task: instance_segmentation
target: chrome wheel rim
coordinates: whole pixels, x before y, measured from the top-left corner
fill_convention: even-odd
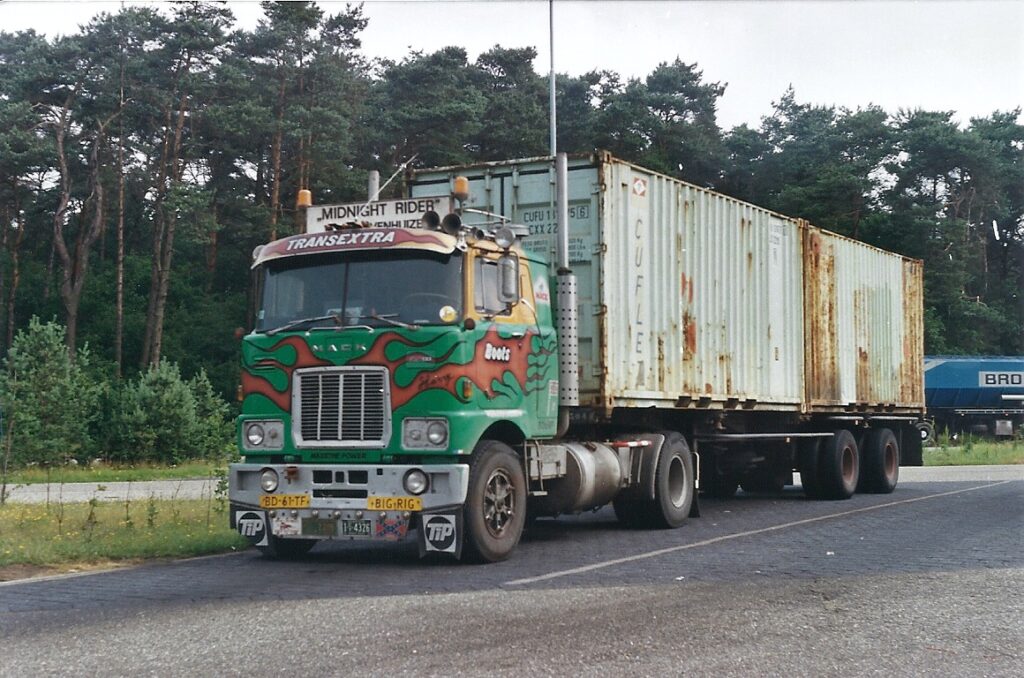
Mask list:
[[[509,474],[503,469],[497,469],[492,472],[487,481],[484,494],[483,511],[484,523],[489,533],[496,538],[501,538],[505,533],[508,526],[514,518],[516,509],[515,487]]]

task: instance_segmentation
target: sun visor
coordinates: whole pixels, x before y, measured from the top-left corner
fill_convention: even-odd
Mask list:
[[[277,240],[259,249],[254,258],[253,268],[271,260],[300,255],[348,251],[407,249],[419,249],[447,255],[456,249],[456,238],[445,233],[419,229],[389,228],[360,228],[311,234],[301,234]]]

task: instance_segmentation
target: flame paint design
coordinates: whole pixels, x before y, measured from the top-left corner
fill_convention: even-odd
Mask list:
[[[387,365],[390,370],[392,406],[397,409],[424,391],[438,389],[446,391],[461,400],[455,388],[461,378],[467,379],[490,400],[500,395],[515,397],[501,389],[507,374],[511,375],[525,395],[528,382],[538,381],[538,376],[528,376],[532,343],[537,332],[529,331],[522,337],[505,338],[500,336],[497,326],[492,326],[475,344],[473,357],[466,365],[448,362],[459,347],[455,346],[435,360],[440,364],[437,369],[420,371],[407,383],[399,383],[397,377],[401,368],[409,363],[416,349],[426,349],[432,342],[415,342],[403,336],[394,334],[381,336],[364,356],[350,362],[354,365]],[[395,344],[415,349],[399,359],[390,359],[386,356]],[[508,359],[495,359],[506,354]]]
[[[265,396],[283,411],[290,411],[291,397],[289,388],[292,383],[292,375],[295,370],[303,368],[330,365],[331,363],[316,357],[306,342],[298,336],[291,336],[280,341],[268,350],[264,351],[269,356],[261,358],[254,363],[257,368],[271,368],[283,371],[286,377],[284,390],[276,390],[268,378],[253,373],[248,369],[242,371],[241,378],[244,398],[254,393]],[[288,347],[295,351],[295,360],[290,364],[282,361],[275,354]]]

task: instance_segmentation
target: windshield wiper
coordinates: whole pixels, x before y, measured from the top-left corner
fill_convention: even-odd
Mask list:
[[[416,330],[420,329],[419,325],[412,324],[402,321],[394,319],[398,314],[397,313],[385,314],[376,314],[375,313],[356,317],[359,319],[370,319],[387,323],[391,325],[407,329]]]
[[[335,314],[326,314],[328,315],[316,316],[294,320],[265,332],[266,336],[271,336],[280,332],[289,330],[307,323],[319,322],[327,320],[333,320],[338,327],[342,326],[342,317]]]

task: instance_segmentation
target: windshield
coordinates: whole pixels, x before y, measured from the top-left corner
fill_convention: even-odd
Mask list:
[[[304,330],[318,327],[445,324],[455,321],[462,316],[461,253],[441,254],[408,251],[336,253],[295,257],[269,262],[264,266],[256,328],[259,332],[272,332],[287,329]]]

